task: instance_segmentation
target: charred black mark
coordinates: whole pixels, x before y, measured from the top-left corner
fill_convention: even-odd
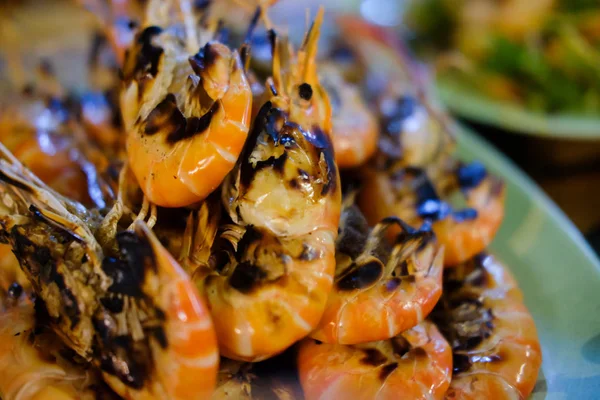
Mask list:
[[[150,373],[149,368],[144,361],[147,355],[141,353],[134,348],[133,340],[129,337],[125,336],[118,336],[111,339],[107,348],[100,355],[100,368],[104,371],[119,378],[124,384],[135,389],[139,389],[143,388],[145,380],[149,377]]]
[[[248,226],[242,237],[239,241],[237,247],[236,257],[239,262],[244,255],[247,251],[250,245],[262,239],[264,235],[258,230],[252,226]]]
[[[382,381],[386,379],[393,371],[397,369],[398,365],[399,364],[395,362],[384,365],[379,372],[379,377]]]
[[[210,68],[216,61],[219,57],[219,52],[213,47],[215,42],[208,42],[201,48],[200,48],[199,52],[193,56],[191,56],[188,60],[195,74],[201,76],[202,72],[207,68]]]
[[[313,90],[311,86],[307,83],[303,83],[298,87],[299,92],[299,96],[303,99],[308,101],[311,100],[313,94]]]
[[[122,298],[118,296],[111,296],[109,297],[105,297],[100,299],[102,305],[109,311],[116,314],[122,312],[124,304],[124,302]]]
[[[177,105],[175,96],[170,92],[150,113],[147,118],[144,133],[147,135],[153,135],[163,130],[175,133],[179,131],[184,131],[186,126],[186,120]]]
[[[161,347],[161,348],[166,349],[168,346],[168,341],[165,333],[163,328],[161,326],[157,326],[157,327],[148,328],[149,333],[154,337]]]
[[[195,10],[200,11],[204,10],[210,5],[211,1],[212,0],[194,0],[192,5]]]
[[[20,232],[17,226],[12,228],[11,234],[14,239],[14,252],[18,259],[25,263],[31,274],[37,277],[46,284],[54,283],[59,290],[61,307],[71,323],[71,328],[76,327],[80,320],[80,316],[81,312],[76,298],[70,288],[66,285],[64,277],[57,269],[56,263],[52,256],[52,254],[48,248],[36,244]]]
[[[59,287],[61,294],[61,298],[65,312],[71,322],[71,326],[72,330],[77,325],[80,320],[80,312],[77,300],[75,296],[71,290],[65,286],[64,281],[64,277],[60,276],[59,279],[57,275],[57,279],[55,281]],[[61,285],[58,283],[62,279]]]
[[[427,353],[426,350],[421,347],[412,348],[410,352],[413,357],[418,358],[422,358],[427,357]]]
[[[14,299],[18,299],[21,295],[23,293],[23,289],[21,285],[19,283],[15,282],[10,285],[8,289],[8,296]]]
[[[139,271],[137,266],[131,267],[126,263],[114,257],[105,257],[102,263],[102,268],[107,275],[112,279],[112,284],[108,290],[114,293],[119,293],[135,297],[142,297],[143,293],[141,289],[141,285],[144,277],[143,270]]]
[[[373,284],[380,278],[383,271],[383,264],[378,260],[372,260],[358,267],[351,266],[349,272],[341,277],[337,282],[337,286],[339,290],[352,290],[365,288]]]
[[[272,56],[275,54],[275,50],[277,43],[277,36],[276,32],[272,29],[270,29],[267,31],[267,35],[271,46],[271,54]],[[274,95],[276,95],[275,92]]]
[[[143,296],[142,287],[147,269],[151,269],[156,273],[157,268],[154,254],[150,245],[145,238],[141,238],[132,232],[128,231],[124,231],[117,234],[116,238],[119,245],[120,254],[120,258],[109,257],[105,257],[102,264],[102,267],[106,274],[111,277],[113,281],[109,289],[110,292],[123,294],[139,298]]]
[[[199,118],[193,117],[186,120],[184,118],[184,129],[172,131],[167,137],[167,143],[173,144],[179,141],[193,137],[206,131],[210,125],[213,117],[220,107],[220,102],[214,102],[207,112]]]
[[[242,293],[246,294],[250,293],[259,285],[262,280],[266,278],[267,274],[259,267],[246,262],[238,264],[231,276],[229,282],[232,287]]]
[[[402,281],[400,278],[395,277],[388,280],[385,287],[387,291],[391,291],[389,292],[396,290],[400,285]]]
[[[272,170],[282,175],[284,169],[285,163],[287,159],[287,153],[283,153],[282,155],[278,157],[272,156],[265,160],[256,162],[256,165],[254,169],[255,173],[263,169],[268,168],[272,168]]]
[[[409,342],[401,335],[398,335],[390,339],[390,342],[395,355],[400,358],[406,354],[407,352],[411,350],[411,346]]]
[[[367,241],[369,230],[368,224],[365,217],[360,211],[357,206],[354,205],[344,210],[342,217],[342,228],[336,243],[336,251],[349,255],[351,258],[355,258],[362,253]]]
[[[453,373],[457,374],[460,373],[465,372],[469,370],[472,364],[470,359],[467,355],[461,354],[453,353]]]
[[[135,62],[132,71],[123,71],[123,78],[127,81],[136,78],[140,78],[149,73],[153,77],[157,75],[159,61],[161,56],[164,52],[162,48],[154,46],[152,43],[152,39],[162,33],[162,28],[155,26],[150,26],[143,30],[138,36],[136,41],[140,48],[136,55]]]
[[[6,175],[4,172],[0,171],[0,179],[10,185],[22,190],[27,191],[25,192],[31,193],[32,191],[29,187],[14,179]]]
[[[246,143],[240,155],[239,161],[240,165],[240,181],[243,186],[249,186],[255,174],[254,166],[250,163],[249,158],[257,143],[259,136],[265,129],[267,122],[267,118],[271,112],[272,108],[271,102],[266,102],[259,111],[246,141]]]
[[[457,176],[459,183],[460,187],[464,190],[472,189],[476,187],[484,180],[487,175],[487,172],[484,165],[477,161],[472,162],[472,163],[459,167],[457,171]]]
[[[377,349],[364,349],[365,356],[360,361],[368,365],[379,366],[383,364],[388,360],[386,356]]]

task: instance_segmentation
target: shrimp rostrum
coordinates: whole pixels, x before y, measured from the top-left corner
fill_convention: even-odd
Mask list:
[[[121,231],[116,235],[119,251],[115,253],[101,247],[93,234],[98,232],[99,216],[80,205],[56,194],[5,152],[5,160],[0,161],[0,240],[11,245],[41,305],[48,315],[48,323],[67,345],[85,360],[100,368],[106,381],[119,395],[129,398],[147,398],[151,396],[170,399],[203,398],[213,391],[218,365],[218,353],[211,320],[196,289],[184,272],[142,221],[135,222],[132,230]]]
[[[236,167],[225,182],[222,193],[223,201],[232,223],[222,226],[212,250],[208,269],[198,269],[196,274],[207,297],[214,321],[221,352],[224,356],[240,360],[255,361],[267,358],[281,352],[315,328],[322,314],[332,283],[335,264],[334,249],[341,204],[339,176],[328,134],[327,98],[322,97],[313,66],[322,13],[318,15],[303,45],[290,66],[284,65],[290,76],[282,76],[278,67],[279,53],[276,49],[274,60],[274,78],[271,84],[272,98],[261,109],[254,121],[254,126]],[[273,35],[276,47],[280,39]]]

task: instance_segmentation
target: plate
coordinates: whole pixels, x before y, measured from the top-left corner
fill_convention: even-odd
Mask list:
[[[600,117],[586,116],[564,115],[559,114],[553,115],[532,112],[511,103],[496,101],[467,88],[455,80],[439,75],[435,84],[437,93],[442,102],[453,112],[460,116],[473,121],[502,128],[509,131],[543,137],[586,140],[600,140]]]
[[[581,234],[559,208],[522,172],[510,161],[477,135],[462,126],[457,126],[458,144],[458,156],[465,160],[480,159],[488,168],[504,178],[507,185],[506,216],[502,226],[493,243],[492,250],[513,272],[524,294],[526,304],[534,317],[542,346],[543,364],[532,399],[597,399],[600,392],[600,262]]]

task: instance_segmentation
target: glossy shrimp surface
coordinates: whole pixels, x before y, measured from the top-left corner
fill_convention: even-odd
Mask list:
[[[426,219],[433,221],[433,229],[441,245],[445,247],[444,265],[452,267],[482,251],[490,244],[500,226],[504,216],[504,202],[505,188],[503,183],[496,177],[488,173],[480,163],[454,166],[448,171],[437,175],[435,179],[430,179],[428,171],[416,168],[400,169],[393,173],[378,171],[374,169],[367,172],[358,201],[369,221],[375,221],[388,215],[396,215],[412,224],[417,224]],[[458,200],[459,207],[451,205]]]
[[[192,282],[173,258],[161,245],[144,223],[138,221],[134,228],[134,233],[123,232],[119,239],[124,258],[131,262],[141,262],[147,268],[152,268],[156,271],[147,275],[140,288],[144,293],[155,301],[159,311],[156,316],[155,327],[150,324],[148,334],[154,336],[149,342],[153,367],[149,372],[149,376],[138,375],[133,377],[142,381],[129,385],[113,373],[119,374],[118,365],[114,365],[105,374],[105,378],[117,393],[128,398],[203,399],[209,398],[215,387],[219,361],[219,357],[215,335],[209,313]],[[135,352],[131,358],[133,366],[142,368],[136,372],[144,374],[144,365],[137,364],[136,355],[135,342],[130,349],[113,346],[107,341],[108,348],[118,354],[127,350]],[[117,332],[108,332],[109,335]]]
[[[541,349],[533,319],[522,302],[522,294],[508,269],[492,256],[484,254],[480,254],[468,262],[447,271],[444,296],[433,313],[434,319],[453,347],[454,371],[451,385],[446,395],[446,399],[502,399],[527,398],[535,385],[541,363]]]
[[[312,84],[306,83],[314,72],[314,61],[321,17],[320,13],[299,52],[295,55],[290,76],[275,75],[272,90],[274,97],[261,108],[240,159],[223,187],[222,198],[232,223],[223,225],[213,246],[209,268],[197,271],[214,319],[221,352],[226,357],[240,360],[255,361],[267,358],[281,352],[314,329],[322,314],[332,283],[335,263],[334,249],[341,202],[339,175],[334,160],[333,150],[325,127],[327,115],[321,114],[328,104],[315,104],[313,97],[320,96],[318,82],[313,74]],[[280,62],[276,52],[275,63]]]
[[[185,9],[185,1],[180,2],[182,8],[172,7],[172,2],[149,1],[145,26],[138,34],[128,52],[123,69],[124,89],[121,96],[121,105],[127,136],[127,152],[129,163],[144,193],[152,203],[166,207],[181,207],[200,201],[214,191],[234,165],[242,149],[249,129],[252,95],[238,52],[211,38],[213,33],[198,28],[194,16]],[[173,21],[173,15],[183,15],[183,28]]]
[[[431,311],[440,297],[442,288],[443,250],[438,247],[434,236],[429,227],[417,231],[396,218],[385,218],[369,232],[368,224],[356,206],[347,203],[342,214],[338,239],[336,243],[336,258],[337,264],[333,290],[330,294],[326,308],[318,327],[310,337],[329,343],[354,344],[388,339],[420,323]],[[389,228],[399,226],[402,232],[390,246],[385,236]]]
[[[298,360],[300,380],[307,400],[320,399],[396,399],[400,397],[409,399],[442,399],[450,383],[452,363],[452,353],[449,345],[433,324],[424,320],[418,325],[388,340],[353,346],[322,343],[313,339],[306,339],[300,346]]]
[[[345,80],[338,66],[334,63],[329,63],[319,68],[319,74],[321,81],[327,92],[331,102],[332,110],[332,139],[336,155],[336,162],[340,168],[356,167],[367,161],[376,152],[378,135],[378,126],[376,117],[367,107],[358,87]]]
[[[106,381],[118,394],[127,398],[160,398],[171,399],[206,398],[214,388],[218,366],[218,350],[210,316],[198,292],[189,277],[158,241],[142,221],[133,222],[133,230],[116,233],[117,254],[101,247],[92,233],[100,225],[94,212],[55,193],[8,156],[12,163],[0,163],[2,240],[11,245],[25,273],[48,315],[48,323],[64,342],[80,356],[100,368]]]

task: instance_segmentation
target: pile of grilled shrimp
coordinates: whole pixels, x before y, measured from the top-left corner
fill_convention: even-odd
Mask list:
[[[324,12],[313,15],[300,45],[290,42],[283,27],[272,24],[266,2],[257,7],[205,1],[148,0],[103,2],[83,1],[103,21],[90,58],[90,91],[71,93],[58,83],[49,64],[42,64],[33,82],[2,99],[0,115],[0,398],[5,399],[453,399],[525,399],[534,388],[542,357],[534,321],[522,302],[522,294],[509,270],[486,250],[503,220],[505,186],[479,162],[464,163],[453,157],[452,123],[432,104],[422,78],[392,34],[350,16],[336,18],[338,34],[326,51],[317,52]]]

